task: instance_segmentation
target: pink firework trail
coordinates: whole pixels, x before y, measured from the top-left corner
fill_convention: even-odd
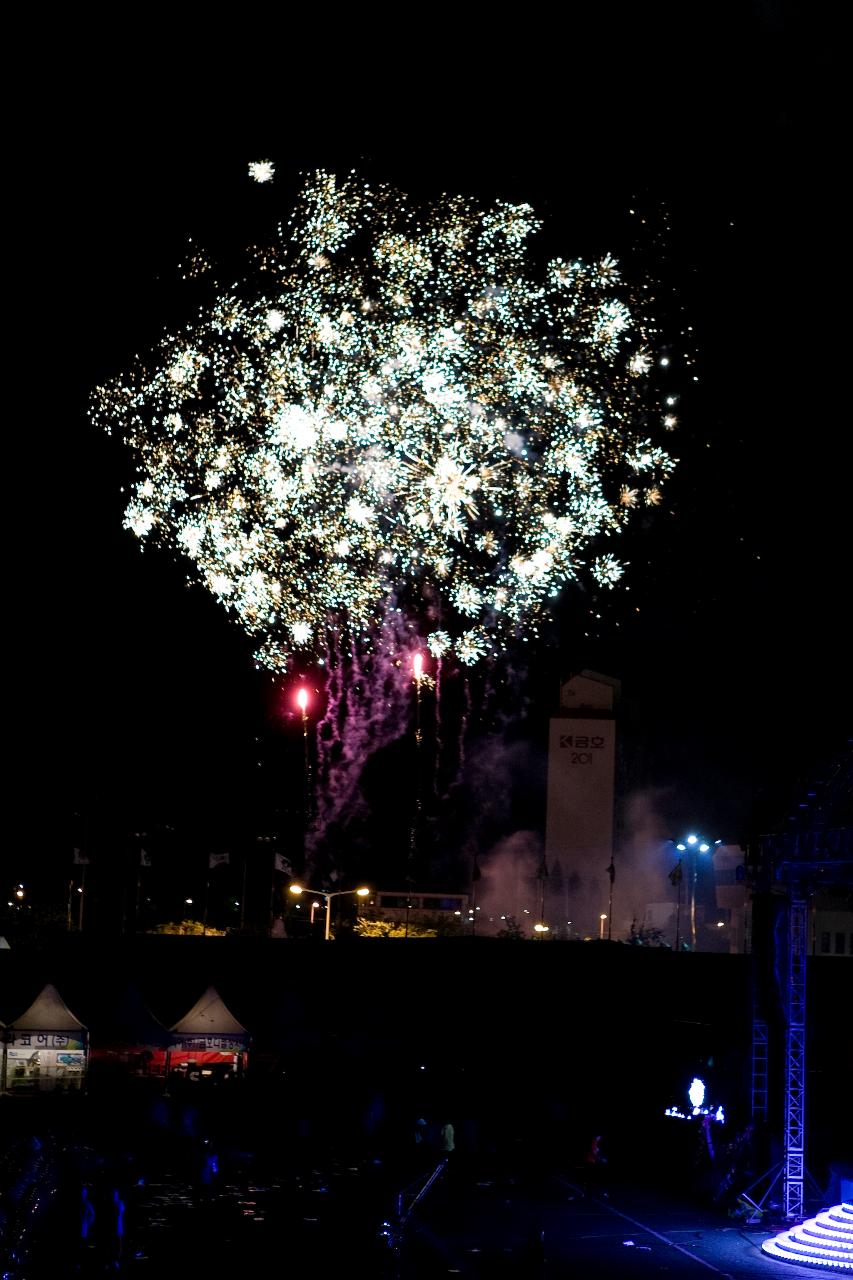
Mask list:
[[[323,846],[335,827],[341,828],[368,811],[360,785],[364,766],[375,753],[406,733],[412,716],[412,663],[418,654],[418,641],[398,611],[389,609],[373,650],[363,654],[354,640],[345,652],[337,643],[327,654],[327,709],[317,728],[316,813],[306,838],[306,869],[324,873],[326,856]]]

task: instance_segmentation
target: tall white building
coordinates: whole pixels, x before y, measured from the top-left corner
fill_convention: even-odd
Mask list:
[[[549,870],[559,865],[565,894],[564,910],[571,913],[571,936],[592,937],[607,936],[607,921],[600,918],[608,913],[610,882],[608,871],[613,856],[616,730],[615,711],[620,685],[617,680],[586,669],[560,686],[560,713],[550,721],[545,852]]]

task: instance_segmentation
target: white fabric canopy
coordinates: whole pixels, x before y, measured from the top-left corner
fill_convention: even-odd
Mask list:
[[[215,1035],[248,1036],[247,1029],[237,1021],[213,986],[207,988],[202,996],[184,1017],[174,1024],[171,1030],[178,1035]]]
[[[11,1025],[15,1032],[60,1032],[85,1031],[86,1027],[69,1009],[53,984],[47,984],[42,990],[28,1009],[19,1017],[13,1020]]]

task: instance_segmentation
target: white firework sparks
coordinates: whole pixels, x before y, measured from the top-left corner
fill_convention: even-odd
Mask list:
[[[261,184],[271,182],[273,179],[275,171],[273,162],[267,160],[261,161],[251,162],[248,167],[249,174],[254,181]]]
[[[255,637],[260,661],[283,670],[295,649],[323,654],[330,631],[374,635],[392,599],[418,617],[430,616],[425,638],[431,654],[475,662],[513,635],[533,632],[560,588],[578,575],[591,542],[619,529],[635,504],[656,505],[673,460],[649,439],[639,389],[650,362],[642,324],[619,295],[617,263],[551,262],[542,280],[527,259],[527,244],[538,225],[528,206],[480,207],[458,196],[418,209],[391,190],[319,172],[308,179],[288,229],[264,257],[264,268],[216,297],[196,325],[164,338],[153,360],[96,392],[92,416],[108,430],[118,428],[136,455],[140,482],[127,507],[126,527],[187,557],[188,567]],[[623,567],[606,553],[594,561],[593,576],[601,584],[617,583]],[[249,169],[258,183],[273,179],[272,162],[258,160]]]

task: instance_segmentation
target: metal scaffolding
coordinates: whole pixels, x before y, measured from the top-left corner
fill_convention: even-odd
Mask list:
[[[786,948],[784,1014],[785,1039],[784,1082],[784,1157],[741,1192],[740,1199],[752,1212],[746,1221],[757,1224],[774,1205],[783,1210],[786,1221],[802,1221],[808,1196],[819,1199],[821,1191],[805,1167],[806,1042],[806,977],[808,902],[803,888],[792,891],[785,905],[784,944]],[[752,1119],[758,1122],[767,1122],[768,1116],[770,1029],[756,1005],[753,1012],[752,1035]],[[752,1197],[762,1187],[763,1192],[758,1200]],[[774,1198],[781,1194],[781,1204]]]
[[[751,1114],[754,1122],[763,1123],[767,1121],[768,1107],[769,1030],[767,1023],[756,1014],[753,1019],[752,1042]]]
[[[785,986],[780,1002],[784,1032],[784,1109],[783,1158],[742,1193],[741,1199],[754,1210],[748,1221],[760,1222],[781,1181],[781,1207],[788,1222],[802,1221],[810,1199],[820,1199],[820,1190],[806,1168],[805,1152],[807,1089],[806,1060],[807,1032],[807,971],[809,898],[819,886],[850,884],[850,869],[853,864],[853,826],[830,826],[815,822],[803,828],[761,838],[759,860],[752,866],[752,888],[770,902],[774,886],[786,886],[784,916],[773,929],[766,928],[756,943],[764,957],[776,959],[776,980]],[[765,1016],[771,1007],[767,976],[762,984],[754,970],[755,992],[752,1032],[752,1116],[757,1122],[770,1119],[769,1092],[770,1043],[776,1037]],[[838,778],[843,774],[843,795],[849,798],[853,753],[850,765],[833,773],[829,781],[839,790]],[[759,1201],[752,1200],[752,1193],[761,1186],[766,1187]]]
[[[804,1174],[806,1070],[806,969],[808,906],[805,897],[792,893],[789,909],[787,988],[787,1015],[784,1086],[785,1090],[785,1130],[784,1203],[786,1219],[802,1219],[804,1206],[803,1192]]]

